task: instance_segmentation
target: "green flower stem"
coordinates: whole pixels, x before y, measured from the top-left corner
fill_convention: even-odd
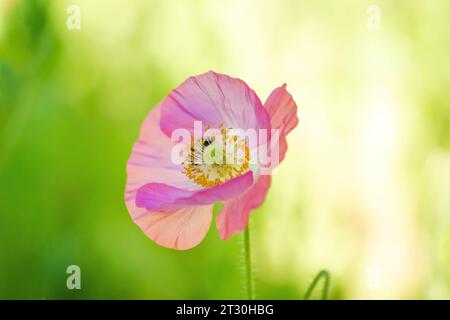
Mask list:
[[[316,276],[309,287],[305,294],[304,299],[306,300],[310,299],[311,294],[322,277],[324,278],[324,285],[321,299],[323,300],[327,300],[328,293],[330,280],[330,276],[329,272],[325,270],[321,270]]]
[[[250,236],[249,225],[248,223],[244,233],[244,247],[246,270],[245,269],[247,284],[247,298],[250,300],[254,300],[253,285],[252,272],[251,253]]]

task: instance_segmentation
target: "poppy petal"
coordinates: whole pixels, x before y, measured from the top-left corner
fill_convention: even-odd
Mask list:
[[[255,184],[242,194],[236,198],[226,201],[222,205],[221,211],[217,218],[217,228],[222,239],[226,240],[232,235],[245,229],[248,223],[250,211],[259,207],[263,202],[270,186],[271,180],[271,176],[266,176],[262,175],[258,179]]]
[[[280,129],[279,140],[279,161],[281,162],[284,158],[287,148],[286,136],[290,131],[296,127],[298,123],[297,112],[297,106],[291,95],[286,89],[286,84],[274,89],[266,101],[264,106],[269,114],[272,129]]]
[[[189,78],[175,89],[171,91],[167,98],[162,102],[162,115],[160,123],[161,130],[168,136],[171,136],[172,132],[180,127],[189,130],[193,135],[194,121],[201,121],[204,128],[209,125],[212,128],[225,127],[245,130],[250,129],[270,129],[270,119],[260,100],[254,91],[248,87],[246,83],[239,79],[210,71],[200,75]]]
[[[142,209],[147,212],[135,221],[147,236],[161,246],[178,250],[185,250],[193,248],[201,242],[209,229],[212,218],[212,204],[205,206],[200,206],[184,208],[179,209],[172,212],[150,212],[146,209]]]
[[[136,198],[136,206],[140,208],[145,208],[151,211],[171,211],[185,207],[203,205],[208,205],[213,204],[218,201],[231,199],[237,197],[248,189],[253,183],[253,172],[249,170],[246,174],[239,176],[221,184],[209,188],[198,190],[187,190],[174,187],[169,185],[157,183],[150,183],[143,186],[137,191]]]
[[[166,183],[180,188],[193,189],[199,188],[182,173],[183,167],[174,163],[171,159],[171,152],[176,143],[162,133],[158,126],[161,112],[161,107],[159,104],[150,111],[141,127],[140,137],[134,145],[131,155],[127,163],[127,174],[126,199],[133,197],[139,188],[150,181],[160,183]]]

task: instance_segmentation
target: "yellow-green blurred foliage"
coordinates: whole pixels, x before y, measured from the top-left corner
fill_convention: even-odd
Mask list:
[[[198,248],[180,253],[157,246],[134,225],[124,205],[125,164],[147,111],[188,76],[213,70],[244,79],[264,101],[273,88],[285,82],[299,105],[300,124],[289,137],[288,155],[274,176],[272,187],[264,205],[252,214],[252,234],[257,298],[300,299],[314,274],[324,267],[332,274],[331,298],[450,298],[450,2],[446,0],[377,0],[371,1],[349,0],[176,1],[74,0],[68,1],[0,0],[0,298],[243,298],[241,234],[228,241],[220,240],[214,225]],[[82,291],[69,291],[66,287],[66,267],[74,263],[82,267]],[[68,4],[77,4],[81,9],[81,30],[69,30],[66,26]],[[371,3],[381,8],[381,29],[367,28]]]

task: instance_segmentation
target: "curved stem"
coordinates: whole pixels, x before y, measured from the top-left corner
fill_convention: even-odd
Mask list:
[[[330,280],[330,276],[329,272],[325,270],[321,270],[316,276],[307,290],[304,297],[305,300],[308,300],[316,286],[322,277],[324,278],[324,285],[321,299],[323,300],[327,300],[328,293]]]
[[[249,228],[249,225],[248,223],[244,233],[244,248],[246,268],[245,273],[246,271],[247,289],[247,298],[250,300],[254,300],[253,287],[252,271],[251,256],[250,234]]]

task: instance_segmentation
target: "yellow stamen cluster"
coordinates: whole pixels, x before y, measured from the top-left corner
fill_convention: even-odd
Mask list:
[[[211,187],[225,182],[246,172],[249,168],[249,148],[246,139],[238,136],[232,133],[232,129],[220,129],[220,133],[215,135],[201,138],[196,141],[191,136],[191,145],[187,152],[188,156],[182,164],[184,168],[183,173],[193,182],[203,187]]]

